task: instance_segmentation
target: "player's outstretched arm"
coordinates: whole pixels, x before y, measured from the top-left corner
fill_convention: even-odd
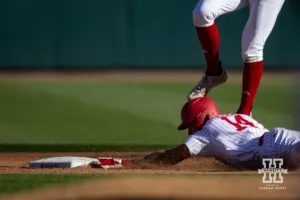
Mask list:
[[[167,150],[163,152],[158,152],[152,153],[142,158],[142,159],[139,161],[153,164],[164,165],[174,165],[190,157],[190,152],[188,148],[185,144],[183,144],[171,149]],[[135,162],[134,160],[133,163]]]

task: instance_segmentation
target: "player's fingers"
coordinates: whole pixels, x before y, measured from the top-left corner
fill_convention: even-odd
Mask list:
[[[152,153],[144,157],[145,160],[150,161],[156,158],[160,155],[162,154],[159,152],[155,152],[153,153]]]
[[[136,159],[132,159],[130,162],[130,164],[137,165],[135,164],[140,164],[145,162],[144,158],[138,158]]]

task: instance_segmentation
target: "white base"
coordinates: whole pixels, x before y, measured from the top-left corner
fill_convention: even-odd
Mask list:
[[[29,168],[66,168],[85,167],[89,165],[89,164],[93,162],[97,162],[98,160],[93,158],[81,157],[75,157],[68,156],[64,157],[55,157],[42,159],[30,162],[29,164]]]

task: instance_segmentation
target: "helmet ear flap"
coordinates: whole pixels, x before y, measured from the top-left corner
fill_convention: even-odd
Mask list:
[[[197,128],[203,126],[204,123],[208,120],[209,120],[209,116],[203,113],[202,115],[201,113],[200,117],[199,115],[196,121],[196,126]]]

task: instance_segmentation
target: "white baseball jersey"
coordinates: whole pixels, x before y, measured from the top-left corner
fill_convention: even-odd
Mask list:
[[[227,162],[231,164],[235,164],[242,163],[256,159],[257,157],[261,158],[283,156],[290,153],[293,146],[298,143],[300,144],[300,132],[292,131],[281,128],[277,128],[270,131],[248,115],[236,114],[231,114],[227,115],[219,115],[207,121],[202,130],[201,130],[190,136],[185,143],[189,149],[191,156],[213,156],[219,159]]]

